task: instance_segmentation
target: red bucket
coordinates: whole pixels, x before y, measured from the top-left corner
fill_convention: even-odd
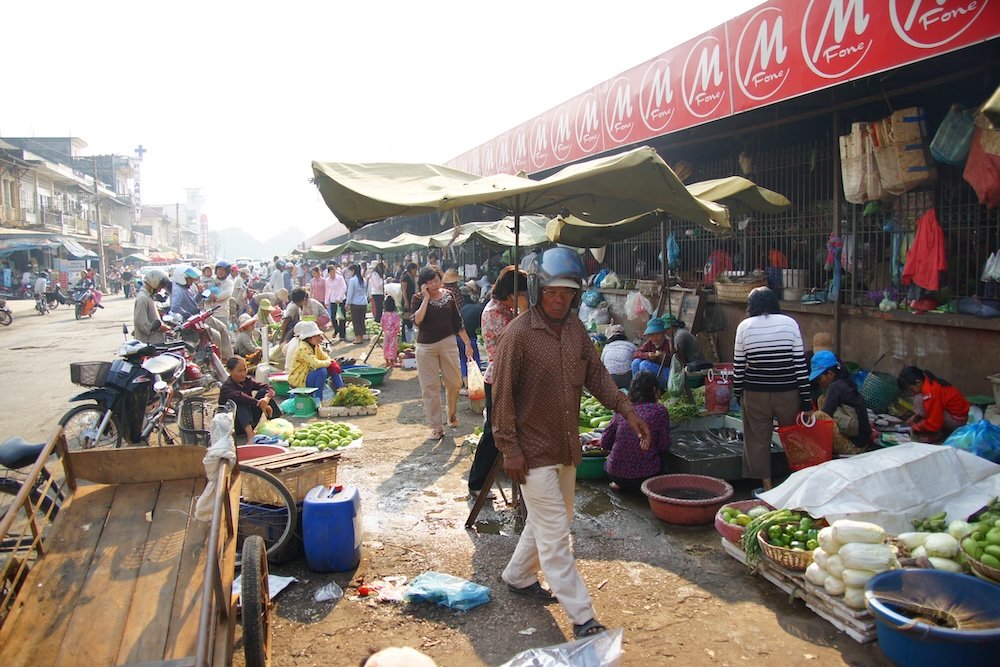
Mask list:
[[[791,470],[796,471],[832,460],[834,433],[834,422],[829,419],[820,420],[810,417],[809,421],[804,421],[800,412],[795,424],[778,427],[778,433]]]

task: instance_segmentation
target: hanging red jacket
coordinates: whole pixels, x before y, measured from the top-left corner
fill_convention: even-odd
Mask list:
[[[940,272],[947,270],[947,262],[943,232],[937,220],[936,212],[932,207],[917,221],[917,230],[914,242],[907,255],[900,282],[906,285],[913,283],[927,290],[936,291],[940,286]]]

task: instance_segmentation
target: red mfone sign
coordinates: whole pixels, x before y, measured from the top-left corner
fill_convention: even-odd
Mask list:
[[[478,174],[537,172],[725,117],[939,55],[1000,36],[1000,0],[771,0],[663,54],[597,86],[449,162],[451,166]]]

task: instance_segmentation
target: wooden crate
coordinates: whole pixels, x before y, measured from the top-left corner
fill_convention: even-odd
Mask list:
[[[829,595],[822,587],[818,587],[806,581],[802,573],[786,569],[763,557],[758,563],[755,572],[792,597],[801,599],[810,610],[859,643],[867,643],[877,638],[874,618],[866,609],[858,610],[847,606],[842,597]],[[721,542],[724,551],[738,561],[745,564],[746,556],[739,546],[722,537]]]
[[[309,448],[254,459],[244,463],[271,473],[284,483],[297,503],[302,502],[309,491],[316,486],[336,484],[337,477],[337,467],[341,453],[330,451],[319,451]],[[243,479],[243,498],[255,502],[272,505],[284,504],[270,488],[254,478],[248,476]]]

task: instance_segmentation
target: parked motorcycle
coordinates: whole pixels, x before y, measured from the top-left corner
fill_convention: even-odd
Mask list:
[[[13,320],[13,315],[4,298],[0,298],[0,325],[9,326]]]
[[[206,323],[214,314],[218,306],[182,321],[180,315],[165,315],[164,320],[175,327],[181,338],[195,346],[194,361],[203,369],[203,373],[209,373],[220,383],[227,379],[228,374],[219,356],[219,350],[211,335],[211,330]]]
[[[54,310],[60,305],[65,305],[68,300],[66,296],[61,291],[60,287],[56,283],[51,290],[46,293],[46,304],[49,310]]]
[[[75,287],[71,295],[71,300],[74,305],[75,315],[77,320],[87,317],[92,317],[96,307],[96,301],[90,288],[86,287]]]
[[[165,421],[176,397],[185,398],[203,393],[205,388],[182,389],[180,385],[187,364],[184,355],[187,344],[181,341],[160,345],[154,345],[131,339],[122,345],[118,352],[119,358],[112,362],[88,362],[71,364],[71,381],[90,389],[69,399],[74,402],[87,401],[68,411],[60,420],[70,449],[89,449],[121,446],[123,440],[133,444],[149,444],[155,434],[158,444],[173,444],[173,437],[165,428]]]

